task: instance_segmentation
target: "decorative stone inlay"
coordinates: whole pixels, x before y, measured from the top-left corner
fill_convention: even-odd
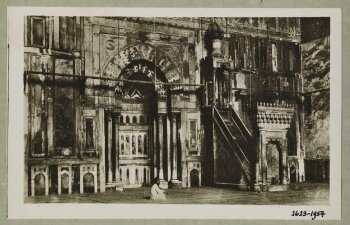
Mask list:
[[[291,108],[289,109],[293,108],[293,104],[283,103],[278,103],[272,102],[274,103],[268,102],[257,102],[257,104],[258,108],[267,107],[285,108]]]
[[[174,83],[181,82],[180,70],[174,63],[170,57],[164,52],[158,48],[148,44],[137,44],[135,45],[127,46],[119,51],[114,53],[107,61],[102,71],[104,77],[118,78],[124,68],[129,65],[132,61],[141,60],[146,60],[153,63],[163,72],[166,77],[168,81]],[[152,72],[154,70],[148,70],[147,74],[153,77]],[[138,70],[137,66],[135,69]],[[142,71],[143,67],[140,68]]]
[[[35,175],[39,173],[45,173],[46,175],[47,171],[47,166],[37,166],[33,167],[34,176]]]
[[[300,22],[296,21],[295,24],[289,22],[289,27],[285,26],[279,21],[275,21],[275,26],[271,26],[271,24],[268,26],[266,18],[250,17],[252,18],[232,17],[215,17],[214,20],[217,23],[227,31],[227,33],[235,33],[239,32],[252,33],[256,35],[263,36],[267,36],[267,29],[269,30],[268,35],[274,38],[281,38],[281,37],[294,40],[300,40],[301,31],[300,30]],[[123,19],[132,21],[136,20],[140,23],[149,23],[164,24],[179,27],[184,27],[192,29],[196,29],[200,26],[205,30],[213,22],[213,18],[180,17],[158,18],[151,17],[137,18],[128,17]],[[289,18],[289,20],[293,20],[297,20],[297,18]]]

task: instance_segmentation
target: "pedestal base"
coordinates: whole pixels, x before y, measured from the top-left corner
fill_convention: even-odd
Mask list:
[[[114,192],[119,191],[117,192],[122,192],[124,188],[123,189],[123,185],[121,181],[114,181],[110,183],[107,183],[105,187],[107,192]]]
[[[178,180],[171,180],[169,183],[170,187],[173,188],[181,188],[182,186],[182,182]]]
[[[261,184],[257,183],[253,185],[255,186],[253,188],[255,192],[261,192],[262,190],[261,186],[263,186]]]
[[[160,180],[159,188],[160,187],[162,189],[168,189],[169,187],[168,182],[165,180]]]
[[[267,190],[270,192],[274,192],[285,191],[289,190],[289,185],[285,185],[284,184],[280,185],[271,185],[267,186]]]

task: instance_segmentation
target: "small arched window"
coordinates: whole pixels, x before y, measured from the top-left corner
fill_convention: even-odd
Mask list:
[[[129,173],[129,169],[127,169],[126,174],[126,183],[129,184],[130,184],[130,181],[129,176],[130,178]]]
[[[143,115],[140,115],[140,123],[143,124],[145,123],[145,119]]]
[[[143,171],[143,175],[144,179],[143,177],[144,181],[143,179],[144,184],[148,184],[148,180],[147,171],[145,167]]]
[[[120,149],[121,155],[124,155],[125,154],[124,149],[124,137],[122,134],[120,137]]]
[[[122,171],[121,167],[119,170],[119,175],[122,182],[124,182]]]
[[[136,153],[136,139],[135,135],[132,135],[132,154],[135,155]]]
[[[143,144],[144,146],[144,153],[145,155],[148,154],[147,143],[148,145],[147,140],[147,136],[145,133],[144,138]]]
[[[139,182],[139,178],[138,169],[136,169],[135,172],[135,183],[138,184]]]
[[[129,135],[126,135],[125,140],[125,154],[128,155],[129,155],[130,147],[130,139]]]
[[[122,114],[119,119],[120,119],[120,123],[123,124],[124,122],[124,118]]]
[[[132,121],[134,124],[137,123],[137,117],[135,116],[134,115]]]
[[[130,122],[130,118],[127,114],[126,119],[126,123],[129,124]]]
[[[142,141],[142,135],[139,135],[138,138],[138,153],[141,154],[142,154],[142,146],[143,148]]]

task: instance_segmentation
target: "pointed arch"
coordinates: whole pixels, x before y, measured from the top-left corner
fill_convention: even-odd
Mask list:
[[[166,78],[166,82],[173,83],[181,83],[182,81],[181,71],[176,65],[171,57],[165,52],[159,48],[149,44],[141,43],[129,45],[119,50],[114,51],[109,58],[107,58],[106,62],[102,68],[101,76],[104,77],[114,78],[118,79],[121,74],[126,67],[133,62],[139,60],[144,60],[150,62],[164,74]],[[148,71],[151,79],[154,78],[152,71]]]

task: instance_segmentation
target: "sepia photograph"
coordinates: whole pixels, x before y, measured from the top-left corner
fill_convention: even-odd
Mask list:
[[[255,16],[251,13],[246,16],[156,16],[129,16],[93,15],[61,15],[49,10],[46,14],[30,13],[17,18],[23,25],[20,40],[23,68],[17,68],[22,85],[17,94],[21,98],[23,134],[17,133],[17,138],[25,140],[18,153],[22,157],[21,198],[24,205],[44,207],[63,203],[76,204],[92,203],[108,205],[152,205],[289,206],[317,206],[314,211],[293,207],[289,212],[290,220],[303,214],[306,219],[322,219],[328,214],[321,206],[330,207],[332,178],[330,150],[331,78],[342,74],[331,74],[331,43],[337,40],[331,39],[331,16],[285,16],[277,15]],[[339,158],[341,149],[333,150]],[[20,66],[10,63],[10,68]]]

